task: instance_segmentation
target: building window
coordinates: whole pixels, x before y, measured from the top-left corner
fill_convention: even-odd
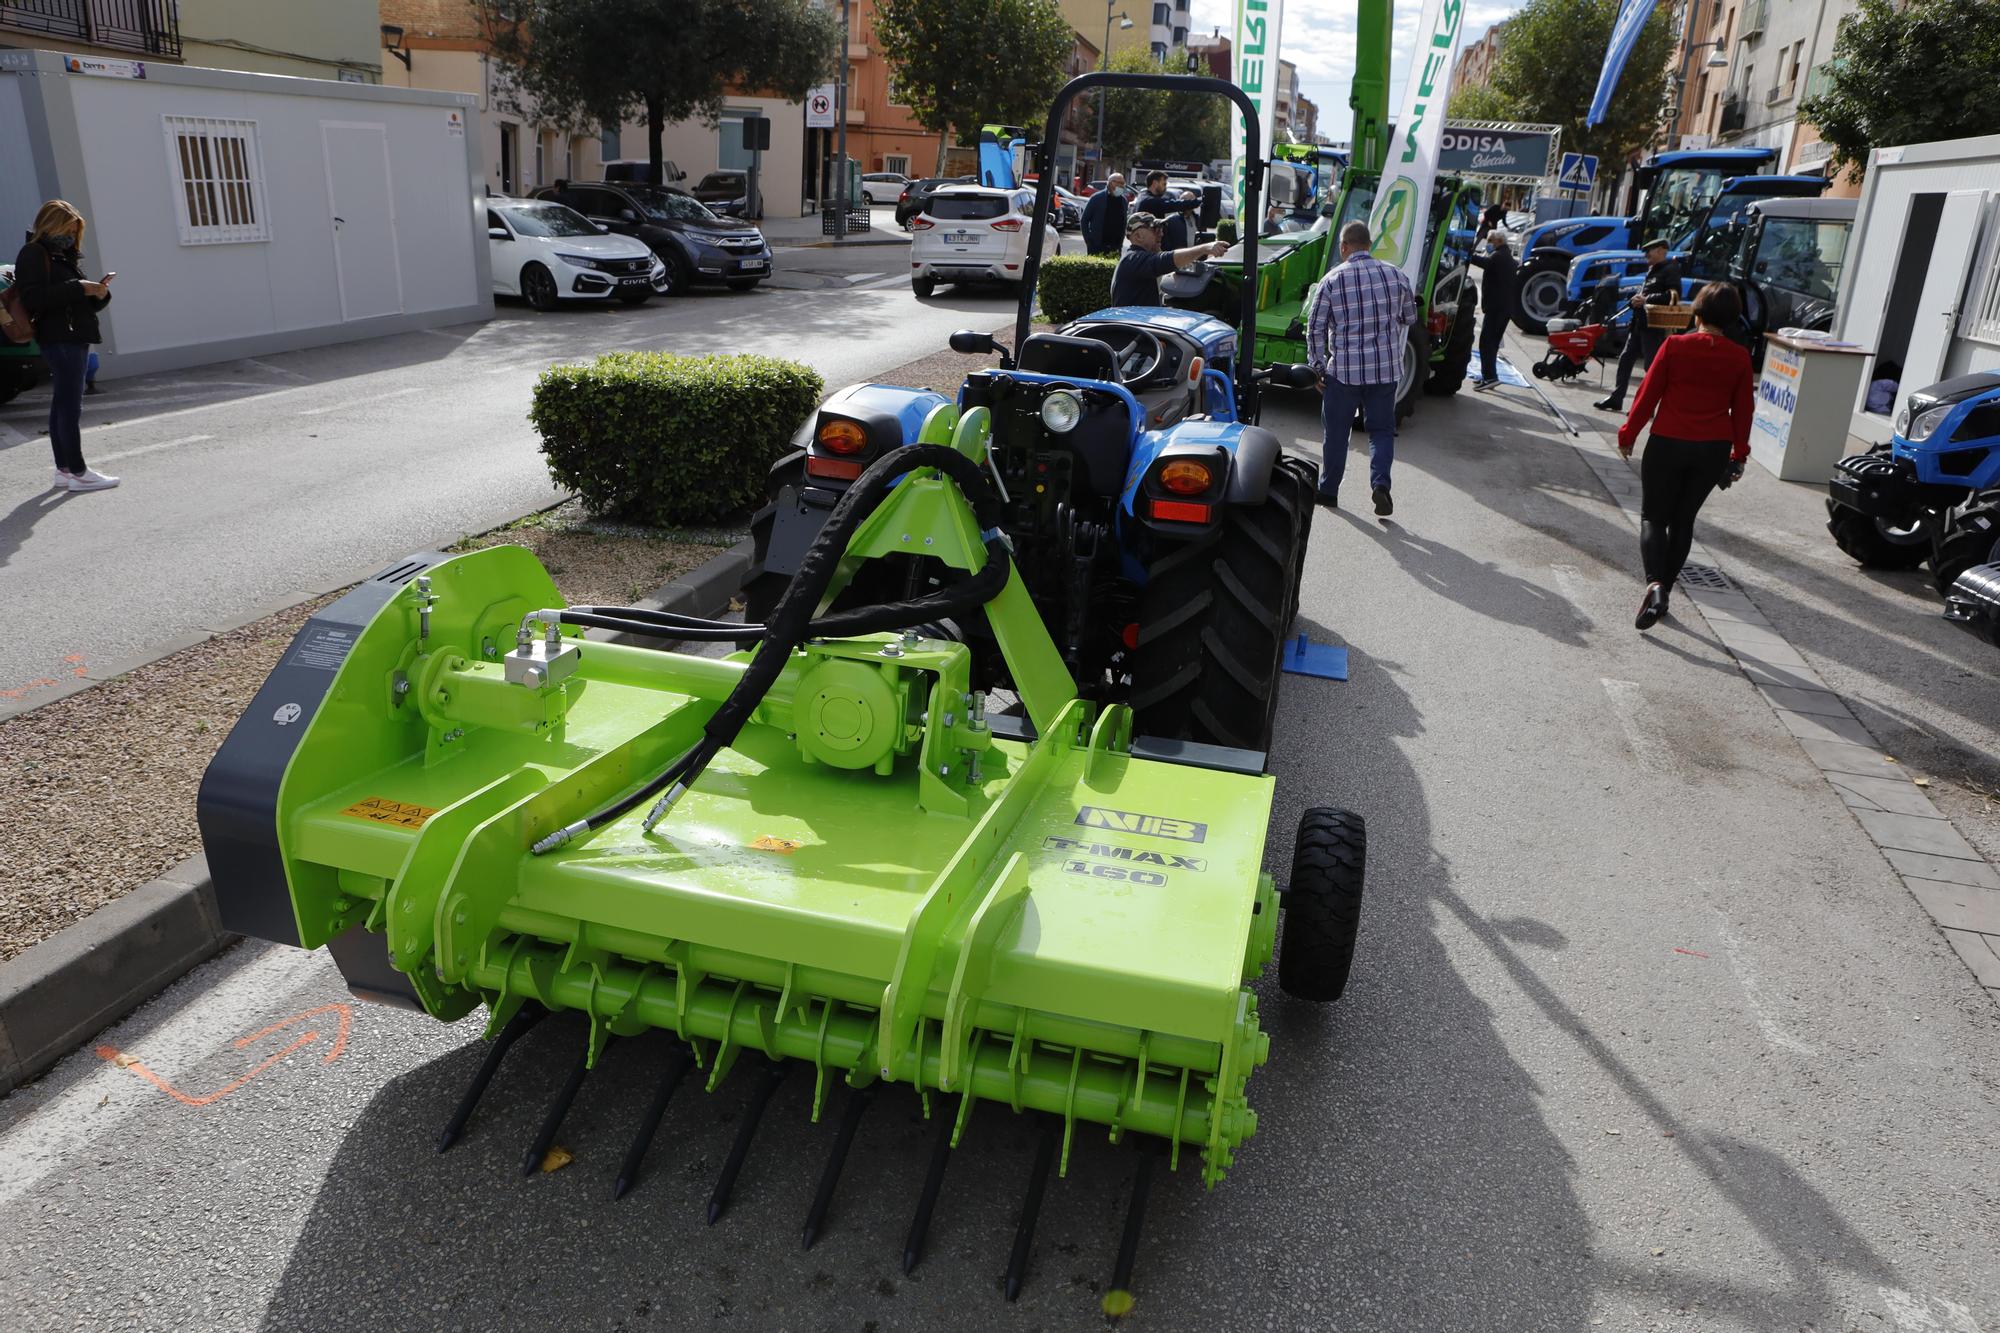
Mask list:
[[[895,68],[891,67],[887,72],[887,86],[886,99],[888,104],[899,106],[906,105],[900,95],[900,90]]]
[[[1169,5],[1164,3],[1156,3],[1153,7],[1152,25],[1164,27],[1171,25],[1171,13]]]
[[[910,173],[911,163],[911,155],[901,154],[885,154],[883,160],[883,168],[885,172],[903,175],[907,177]]]
[[[1156,62],[1163,63],[1167,54],[1167,46],[1163,43],[1155,42],[1150,45],[1151,56]]]
[[[269,241],[269,229],[265,218],[260,159],[257,142],[257,121],[168,116],[163,117],[169,161],[175,177],[182,245]]]
[[[2000,206],[1989,199],[1984,251],[1975,265],[1960,328],[1961,336],[1984,343],[2000,345]]]
[[[533,164],[534,168],[532,181],[536,185],[546,184],[547,180],[545,169],[545,136],[538,132],[535,138]]]

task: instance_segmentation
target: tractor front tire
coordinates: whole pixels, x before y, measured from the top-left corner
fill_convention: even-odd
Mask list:
[[[1568,264],[1564,259],[1542,259],[1521,270],[1517,279],[1514,324],[1525,334],[1538,338],[1546,335],[1548,320],[1559,314],[1568,298],[1567,278]]]
[[[1432,363],[1423,391],[1434,396],[1448,396],[1457,393],[1463,384],[1475,353],[1478,312],[1476,298],[1465,296],[1460,299],[1447,345],[1442,358]]]
[[[1936,533],[1931,550],[1932,576],[1940,595],[1949,596],[1959,575],[1974,566],[2000,562],[2000,487],[1975,494],[1965,505],[1954,511]]]
[[[1930,543],[1923,540],[1920,530],[1912,529],[1912,535],[1899,537],[1884,528],[1882,521],[1829,499],[1827,503],[1829,515],[1828,530],[1841,550],[1865,568],[1897,570],[1915,569],[1931,556]]]
[[[1429,372],[1430,341],[1424,326],[1420,306],[1418,322],[1411,327],[1404,347],[1403,359],[1397,383],[1394,417],[1399,423],[1413,414]]]
[[[1286,994],[1302,999],[1324,1002],[1338,1001],[1346,988],[1355,951],[1365,876],[1367,837],[1362,817],[1333,807],[1307,809],[1297,830],[1294,860],[1283,903],[1284,917],[1279,959],[1279,984]]]
[[[1151,568],[1140,600],[1137,644],[1131,655],[1131,704],[1136,733],[1167,739],[1183,739],[1254,751],[1268,750],[1279,678],[1282,644],[1294,603],[1302,522],[1298,507],[1311,504],[1292,484],[1273,484],[1263,504],[1226,507],[1209,533],[1168,551]]]

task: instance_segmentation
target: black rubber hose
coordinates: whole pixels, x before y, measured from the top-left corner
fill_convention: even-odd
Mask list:
[[[874,461],[843,495],[805,555],[759,637],[757,651],[735,687],[705,725],[703,739],[638,790],[577,824],[556,831],[533,846],[537,855],[616,820],[659,792],[669,792],[658,815],[697,780],[715,754],[731,743],[782,672],[794,649],[826,624],[836,627],[825,633],[857,633],[893,629],[981,606],[1003,589],[1010,574],[1009,556],[998,530],[1004,507],[986,471],[954,448],[928,444],[904,446]],[[928,468],[943,472],[960,487],[985,535],[986,564],[971,578],[918,599],[837,613],[815,624],[811,619],[832,583],[855,528],[876,509],[897,481],[911,471]],[[733,636],[748,633],[744,626],[732,625]]]

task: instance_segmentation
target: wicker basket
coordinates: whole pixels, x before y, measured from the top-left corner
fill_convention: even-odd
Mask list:
[[[1651,304],[1646,307],[1648,329],[1675,332],[1685,331],[1693,321],[1693,306],[1680,304]]]

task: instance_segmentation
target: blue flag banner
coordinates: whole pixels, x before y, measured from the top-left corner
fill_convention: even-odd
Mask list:
[[[1599,80],[1585,122],[1587,127],[1594,127],[1603,121],[1627,61],[1656,4],[1656,0],[1621,0],[1621,6],[1612,30]]]

